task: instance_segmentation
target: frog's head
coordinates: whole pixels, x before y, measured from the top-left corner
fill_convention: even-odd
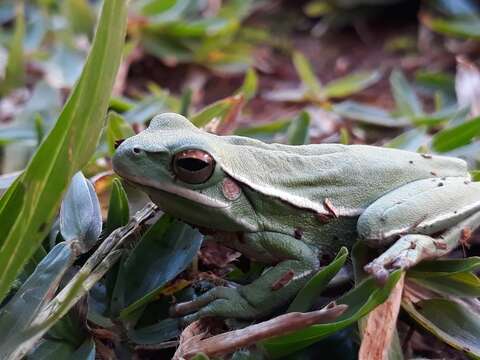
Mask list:
[[[221,137],[203,132],[197,128],[187,119],[180,115],[172,113],[165,113],[155,117],[146,130],[123,141],[117,149],[113,159],[113,167],[116,173],[131,183],[139,187],[149,195],[151,199],[165,211],[189,223],[203,227],[219,230],[231,231],[254,230],[257,226],[253,220],[252,209],[241,188],[240,184],[225,174],[220,165],[222,160],[214,148],[221,145]]]

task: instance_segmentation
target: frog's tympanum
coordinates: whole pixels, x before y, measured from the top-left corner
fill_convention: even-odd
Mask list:
[[[459,159],[363,145],[317,144],[298,146],[267,144],[257,140],[238,136],[219,136],[201,131],[185,118],[177,114],[167,113],[156,116],[146,130],[126,140],[119,146],[113,159],[114,170],[122,177],[141,188],[164,211],[209,233],[225,245],[271,267],[251,284],[235,288],[216,287],[191,302],[176,305],[174,312],[189,322],[204,316],[214,316],[250,319],[261,317],[288,303],[321,266],[326,254],[334,254],[342,246],[350,247],[358,239],[373,247],[391,246],[364,269],[382,282],[394,268],[407,269],[423,259],[442,256],[464,241],[480,223],[480,183],[472,182],[465,162]]]

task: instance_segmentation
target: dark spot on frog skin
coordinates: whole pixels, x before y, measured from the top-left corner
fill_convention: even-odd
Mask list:
[[[294,238],[298,240],[301,240],[303,236],[304,231],[303,230],[302,228],[295,228],[294,231]]]
[[[438,176],[436,175],[438,174],[433,171],[432,171],[429,173],[433,176]]]
[[[316,214],[315,215],[316,219],[323,224],[325,224],[329,222],[335,218],[330,214],[326,214],[318,213]]]
[[[412,165],[415,163],[413,162],[415,161],[411,160],[410,159],[409,164],[413,164]]]
[[[284,287],[293,279],[294,275],[294,271],[291,269],[288,270],[288,271],[283,274],[280,278],[271,285],[271,290],[274,291],[278,290]]]
[[[426,159],[432,159],[432,155],[430,154],[422,153],[421,156]]]
[[[467,180],[463,182],[465,183],[463,184],[467,185],[472,181]]]
[[[441,187],[445,184],[443,182],[439,182],[437,186],[440,187]]]

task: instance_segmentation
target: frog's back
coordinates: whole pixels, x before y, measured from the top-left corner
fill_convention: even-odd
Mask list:
[[[262,193],[282,199],[294,205],[319,212],[329,212],[329,208],[325,206],[325,199],[329,200],[339,212],[345,215],[358,215],[370,204],[384,194],[407,183],[421,179],[437,177],[469,177],[465,161],[455,158],[422,154],[401,150],[362,145],[318,144],[296,146],[256,143],[248,147],[249,140],[237,140],[243,144],[238,149],[240,156],[228,157],[228,161],[223,162],[225,171],[241,182]],[[230,143],[234,147],[226,151],[236,151],[235,145]]]

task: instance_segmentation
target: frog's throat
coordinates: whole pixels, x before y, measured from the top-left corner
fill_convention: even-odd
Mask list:
[[[129,175],[126,180],[138,185],[160,190],[168,193],[177,195],[186,199],[202,205],[214,208],[226,208],[230,206],[230,204],[226,202],[219,200],[211,198],[205,195],[189,189],[180,187],[167,183],[155,181],[154,179],[150,179],[139,176]]]

